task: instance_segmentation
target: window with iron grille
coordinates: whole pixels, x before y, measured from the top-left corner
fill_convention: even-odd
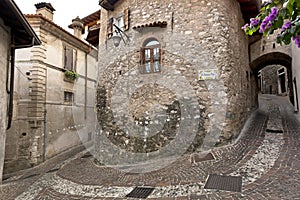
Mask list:
[[[64,92],[64,102],[68,104],[72,104],[74,101],[74,96],[73,92],[65,91]]]
[[[150,39],[149,41],[148,39],[141,50],[141,72],[144,73],[156,73],[161,71],[161,47],[159,42],[155,39]]]

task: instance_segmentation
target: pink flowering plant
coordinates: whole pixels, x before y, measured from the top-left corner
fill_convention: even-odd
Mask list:
[[[259,14],[254,18],[250,18],[250,23],[245,24],[242,28],[247,35],[252,35],[257,31],[265,36],[273,34],[275,30],[279,30],[276,41],[278,43],[290,44],[292,39],[300,49],[300,0],[269,0],[263,4]]]

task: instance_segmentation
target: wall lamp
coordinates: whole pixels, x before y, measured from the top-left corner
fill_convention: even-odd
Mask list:
[[[130,40],[129,38],[117,25],[113,24],[113,25],[116,29],[115,31],[117,34],[113,36],[112,37],[113,42],[115,47],[118,47],[120,43],[121,39],[123,40],[124,44],[129,44]],[[126,39],[125,41],[124,37],[125,35]]]

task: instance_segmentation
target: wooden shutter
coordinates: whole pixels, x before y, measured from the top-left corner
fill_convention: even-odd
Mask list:
[[[140,71],[141,73],[145,73],[145,48],[141,48],[140,51]]]
[[[128,7],[127,9],[124,10],[124,31],[128,30],[129,28],[129,16],[130,12]]]
[[[162,55],[163,53],[161,48],[160,47],[159,45],[158,49],[159,47],[159,60],[158,58],[159,64],[159,73],[161,71],[162,61]]]
[[[73,49],[67,46],[65,46],[65,53],[64,51],[65,55],[65,64],[64,68],[68,70],[73,70]]]
[[[154,72],[154,49],[152,48],[150,48],[150,69],[151,73]]]
[[[72,49],[72,54],[73,52],[72,56],[73,55],[72,61],[73,59],[72,66],[72,71],[76,72],[74,71],[76,71],[77,61],[77,51],[74,49]]]
[[[67,53],[66,46],[64,46],[64,54],[63,52],[64,58],[64,69],[68,68],[67,67]]]
[[[111,18],[108,20],[107,27],[107,35],[109,39],[113,34],[113,18]]]

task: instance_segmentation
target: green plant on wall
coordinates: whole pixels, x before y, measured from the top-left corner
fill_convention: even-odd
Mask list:
[[[65,76],[69,79],[71,80],[75,80],[78,76],[78,73],[75,72],[70,70],[66,70],[65,72]]]

